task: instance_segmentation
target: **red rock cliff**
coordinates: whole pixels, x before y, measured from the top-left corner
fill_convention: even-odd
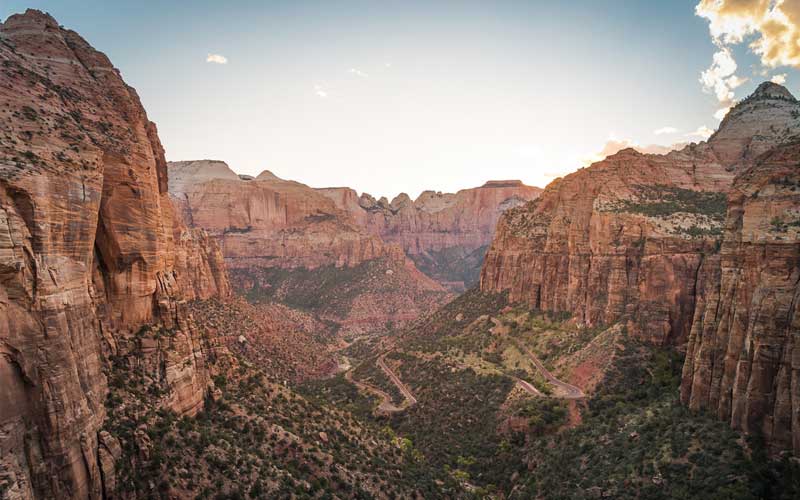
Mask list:
[[[384,329],[388,323],[398,325],[413,319],[446,301],[449,295],[440,285],[419,271],[398,245],[384,242],[380,236],[368,232],[354,220],[349,212],[338,207],[334,200],[301,183],[283,180],[266,171],[254,179],[240,178],[224,162],[201,160],[169,163],[170,191],[185,221],[193,227],[202,228],[219,240],[235,288],[255,301],[278,301],[313,311],[319,318],[335,323],[351,332]],[[322,285],[329,286],[331,295],[320,296]]]
[[[776,450],[793,450],[797,455],[800,451],[800,301],[800,144],[795,143],[764,154],[756,164],[738,177],[730,194],[724,238],[719,258],[709,263],[714,279],[708,280],[699,293],[683,373],[681,398],[691,409],[706,409],[744,432],[763,434]]]
[[[317,190],[334,200],[338,207],[349,212],[356,222],[385,241],[400,245],[406,253],[421,269],[432,277],[456,290],[462,291],[473,267],[476,275],[483,257],[482,252],[491,241],[498,220],[503,211],[536,198],[542,189],[525,185],[518,181],[489,181],[482,187],[462,190],[454,194],[426,191],[413,201],[405,194],[400,194],[390,202],[384,198],[377,200],[365,193],[359,198],[354,190],[347,188],[327,188]]]
[[[218,238],[229,267],[242,268],[258,266],[292,268],[297,267],[313,268],[329,265],[351,267],[382,256],[401,261],[405,258],[399,248],[361,230],[343,210],[338,209],[332,200],[301,183],[279,179],[268,171],[251,180],[242,180],[222,162],[208,161],[170,162],[169,169],[172,196],[182,211],[183,218],[190,226],[204,229],[210,234]]]
[[[166,379],[172,389],[165,397],[165,404],[181,414],[196,411],[210,382],[204,358],[212,348],[200,339],[182,305],[185,300],[226,294],[228,288],[219,249],[199,231],[186,229],[175,219],[167,191],[166,161],[153,124],[149,121],[134,90],[126,85],[108,59],[74,32],[61,28],[51,16],[33,10],[9,17],[0,27],[0,218],[0,390],[0,469],[13,497],[98,498],[113,474],[115,439],[107,434],[98,435],[105,416],[106,380],[103,371],[107,356],[136,350],[148,375]],[[169,344],[138,345],[131,334],[148,323],[159,323],[177,333]]]
[[[755,94],[734,108],[710,141],[664,155],[644,155],[628,149],[550,184],[538,199],[524,207],[508,211],[502,219],[482,270],[481,288],[492,291],[509,290],[512,300],[524,300],[541,309],[573,312],[579,321],[589,325],[610,324],[624,319],[632,333],[655,343],[684,343],[690,331],[698,283],[706,278],[704,260],[715,253],[725,216],[725,193],[730,186],[735,174],[753,163],[751,151],[774,147],[800,131],[800,104],[781,87],[769,83],[761,85]]]

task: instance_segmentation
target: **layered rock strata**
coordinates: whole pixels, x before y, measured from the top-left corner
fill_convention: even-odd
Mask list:
[[[681,398],[690,408],[707,410],[730,422],[734,428],[765,436],[776,450],[786,449],[800,455],[800,142],[769,151],[737,178],[729,195],[729,205],[722,247],[718,258],[708,264],[713,276],[699,292],[683,373]]]
[[[380,236],[369,233],[355,221],[350,212],[337,206],[335,200],[301,183],[281,179],[267,171],[252,179],[238,176],[222,162],[203,161],[177,162],[169,164],[171,194],[187,224],[205,230],[219,241],[235,288],[253,303],[280,302],[307,311],[352,333],[379,330],[411,320],[446,301],[449,295],[440,285],[418,270],[398,245],[384,242]]]
[[[211,383],[206,361],[216,348],[201,337],[182,304],[187,300],[227,294],[228,287],[219,248],[200,231],[187,229],[175,218],[167,190],[166,163],[154,124],[149,121],[134,90],[126,85],[106,56],[95,50],[75,32],[60,27],[51,16],[32,10],[8,18],[0,27],[0,256],[0,475],[10,497],[97,498],[113,490],[113,467],[120,447],[114,436],[99,432],[105,418],[106,378],[104,374],[109,358],[136,350],[143,371],[166,382],[165,406],[183,415],[196,412]],[[142,345],[136,334],[149,323],[172,332],[171,340]]]
[[[386,242],[398,244],[423,272],[458,292],[476,281],[485,249],[491,241],[498,220],[503,211],[523,204],[537,197],[542,189],[524,185],[520,180],[507,181],[490,181],[480,187],[451,193],[424,191],[415,201],[405,194],[400,194],[390,202],[385,197],[378,200],[365,193],[359,197],[351,188],[327,188],[317,190],[333,200],[338,207],[349,212],[356,222],[372,234],[378,235]]]
[[[538,308],[573,313],[577,321],[589,325],[609,325],[620,321],[631,334],[653,343],[687,346],[681,397],[693,409],[708,409],[745,432],[764,435],[776,450],[799,450],[797,342],[798,322],[798,266],[800,211],[798,168],[800,161],[800,104],[784,87],[768,82],[732,109],[710,140],[660,157],[626,150],[550,184],[538,200],[507,212],[502,218],[481,274],[481,288],[490,291],[508,291],[512,300],[526,301]]]

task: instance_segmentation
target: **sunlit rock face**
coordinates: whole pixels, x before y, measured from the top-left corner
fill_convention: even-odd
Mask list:
[[[681,398],[690,408],[710,410],[735,428],[764,435],[776,450],[791,450],[800,454],[800,295],[800,144],[796,143],[773,150],[760,157],[756,164],[738,176],[729,195],[729,205],[721,251],[713,264],[713,279],[707,281],[699,291],[683,375]]]
[[[481,187],[462,190],[456,193],[425,191],[415,201],[403,192],[390,202],[384,198],[377,200],[365,192],[359,197],[351,188],[327,188],[318,190],[336,202],[338,207],[350,213],[354,220],[372,234],[378,235],[385,241],[398,244],[422,271],[455,291],[461,291],[476,280],[486,246],[491,242],[497,222],[502,212],[536,198],[542,189],[525,185],[519,181],[490,181]]]
[[[9,17],[0,27],[0,220],[0,357],[0,467],[12,497],[73,498],[101,497],[104,486],[112,483],[114,438],[102,439],[97,435],[105,417],[106,379],[103,372],[108,356],[131,349],[133,333],[145,324],[158,323],[175,332],[173,344],[142,349],[140,361],[154,377],[164,377],[171,389],[164,404],[181,414],[196,412],[210,383],[204,360],[208,350],[184,312],[183,301],[228,294],[228,286],[219,247],[201,231],[186,228],[176,219],[167,191],[166,160],[153,123],[149,121],[135,91],[125,84],[106,56],[90,47],[77,33],[61,28],[51,16],[31,10]]]
[[[481,273],[481,288],[488,291],[508,291],[512,300],[528,302],[539,309],[572,312],[576,321],[589,325],[625,324],[629,333],[652,343],[687,346],[681,397],[692,409],[709,409],[738,429],[764,435],[776,450],[799,450],[797,333],[800,329],[799,313],[800,191],[799,104],[785,88],[765,82],[752,96],[733,108],[709,141],[663,155],[644,155],[628,149],[550,184],[536,201],[504,213]]]
[[[344,211],[340,210],[332,200],[304,184],[283,180],[266,171],[251,180],[240,179],[224,162],[196,161],[169,163],[170,190],[185,222],[191,226],[204,229],[219,240],[229,267],[236,268],[258,265],[288,268],[302,267],[313,268],[329,265],[351,267],[382,256],[402,260],[404,256],[398,247],[386,244],[380,239],[361,230]]]
[[[741,171],[762,154],[779,145],[791,140],[800,133],[800,102],[783,86],[770,82],[763,82],[753,94],[732,108],[720,125],[719,130],[709,139],[709,143],[720,160],[734,170]]]
[[[169,163],[170,190],[174,201],[187,225],[205,230],[220,243],[234,288],[254,301],[275,300],[313,311],[322,319],[333,322],[348,331],[359,332],[383,329],[388,324],[395,326],[413,319],[439,305],[450,296],[442,286],[419,271],[398,245],[385,242],[380,236],[367,232],[349,212],[324,193],[297,182],[282,180],[267,170],[254,178],[238,176],[222,162],[197,161]],[[319,303],[320,285],[332,295],[326,304]]]
[[[535,202],[507,212],[500,222],[481,275],[481,288],[494,291],[509,290],[512,299],[527,301],[542,309],[573,312],[579,321],[590,325],[609,324],[623,319],[633,334],[657,343],[684,343],[690,332],[698,284],[706,280],[706,260],[717,253],[725,216],[725,196],[736,174],[752,166],[758,153],[792,139],[799,130],[800,104],[783,87],[764,83],[753,95],[734,108],[709,141],[663,155],[643,155],[629,148],[550,184]]]
[[[688,335],[695,297],[694,284],[705,255],[713,253],[724,216],[724,198],[716,192],[726,189],[733,177],[704,144],[662,156],[641,154],[632,149],[626,149],[600,162],[551,183],[537,200],[522,207],[510,210],[502,217],[481,274],[481,288],[488,291],[509,291],[512,300],[526,301],[540,309],[573,313],[577,321],[591,326],[611,324],[624,318],[633,332],[655,343],[678,343]]]

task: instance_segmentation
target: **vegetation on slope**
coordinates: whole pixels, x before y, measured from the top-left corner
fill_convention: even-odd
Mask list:
[[[510,498],[794,498],[800,493],[800,467],[787,461],[774,462],[767,459],[762,446],[755,442],[745,443],[744,439],[722,422],[709,416],[693,414],[677,401],[682,361],[675,352],[626,341],[596,394],[589,401],[580,426],[533,441],[524,449],[530,472],[510,493]]]
[[[361,421],[345,410],[302,397],[240,359],[238,368],[225,369],[215,378],[216,394],[207,395],[203,410],[195,417],[180,417],[163,407],[165,384],[144,376],[137,361],[139,354],[135,351],[128,355],[114,358],[109,376],[110,383],[105,430],[121,441],[123,454],[117,462],[117,485],[122,498],[169,498],[188,496],[203,498],[432,498],[457,495],[458,485],[443,474],[436,474],[406,442],[382,432],[376,426]]]
[[[412,390],[419,403],[384,420],[398,436],[408,439],[430,465],[469,487],[471,494],[516,498],[696,498],[791,498],[800,492],[800,468],[790,461],[772,462],[757,442],[749,441],[712,417],[690,413],[677,400],[682,359],[675,351],[646,345],[627,337],[623,326],[606,329],[576,328],[567,315],[554,315],[520,306],[509,306],[502,295],[491,295],[472,290],[408,329],[386,358],[398,367],[395,371]],[[591,365],[599,377],[594,390],[585,401],[571,401],[533,396],[515,385],[515,377],[531,379],[535,370],[514,346],[525,345],[563,380],[597,356],[605,362]],[[344,401],[336,388],[327,383],[322,399]],[[360,417],[374,422],[373,412],[363,412]]]

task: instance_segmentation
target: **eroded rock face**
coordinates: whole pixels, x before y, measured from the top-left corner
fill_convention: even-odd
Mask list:
[[[203,229],[218,239],[229,267],[235,269],[256,266],[291,268],[299,267],[312,268],[329,265],[351,267],[379,257],[404,258],[400,249],[360,230],[345,212],[337,208],[332,200],[301,183],[279,179],[270,172],[265,172],[252,180],[242,180],[222,162],[179,162],[169,164],[171,192],[187,225]]]
[[[705,409],[730,422],[733,427],[749,433],[763,434],[776,450],[792,450],[800,454],[800,145],[795,143],[764,154],[756,164],[737,177],[730,195],[724,238],[719,258],[709,264],[714,278],[708,281],[699,293],[683,373],[681,398],[691,409]]]
[[[704,256],[715,251],[715,242],[724,218],[724,196],[716,193],[729,185],[733,177],[704,144],[662,156],[641,154],[632,149],[626,149],[600,162],[551,183],[537,200],[527,205],[507,211],[499,223],[496,235],[487,255],[481,277],[481,288],[486,291],[509,291],[511,300],[528,302],[539,309],[572,312],[578,322],[588,325],[609,325],[625,317],[632,332],[655,343],[679,342],[687,336],[695,298],[694,284]]]
[[[417,270],[398,245],[385,242],[379,235],[371,234],[355,221],[350,212],[339,207],[336,200],[301,183],[281,179],[267,170],[255,178],[241,179],[224,162],[175,162],[169,165],[171,193],[186,223],[205,230],[220,242],[234,288],[254,303],[278,301],[308,311],[350,332],[372,331],[412,320],[446,301],[449,295],[439,284]]]
[[[763,434],[776,450],[800,450],[798,351],[800,280],[800,154],[798,121],[800,105],[785,88],[766,82],[750,97],[735,107],[709,141],[661,156],[643,155],[629,149],[550,184],[538,200],[504,214],[482,271],[481,287],[490,291],[508,290],[512,300],[526,301],[541,309],[573,312],[580,323],[595,324],[623,323],[629,332],[653,343],[682,345],[689,340],[680,397],[693,409],[708,409],[745,432]]]
[[[520,181],[490,181],[481,187],[462,190],[454,194],[429,191],[423,192],[415,201],[403,192],[390,202],[384,198],[377,200],[366,193],[358,197],[355,191],[349,188],[327,188],[317,190],[333,200],[338,207],[350,213],[356,222],[385,241],[398,244],[423,272],[455,290],[463,290],[472,270],[476,277],[486,246],[491,242],[498,219],[503,211],[536,198],[542,189],[522,184]]]
[[[9,17],[0,27],[0,198],[0,360],[0,470],[20,497],[75,498],[99,497],[114,481],[109,475],[116,450],[113,440],[97,436],[105,417],[106,378],[103,370],[108,357],[126,349],[136,331],[146,324],[158,323],[176,333],[170,348],[142,352],[141,360],[171,382],[166,405],[181,414],[195,412],[211,380],[203,361],[207,351],[182,304],[186,300],[226,294],[228,287],[218,247],[201,232],[184,228],[174,216],[168,194],[166,163],[154,124],[149,121],[134,90],[126,85],[105,55],[92,49],[77,33],[61,28],[51,16],[31,10]]]
[[[698,286],[714,268],[703,263],[717,252],[725,215],[725,193],[730,187],[735,175],[752,165],[756,153],[783,143],[799,133],[800,104],[784,88],[765,83],[750,97],[734,108],[711,140],[663,155],[644,155],[628,149],[550,184],[536,202],[508,211],[499,224],[496,237],[488,253],[481,276],[481,289],[489,291],[509,290],[511,299],[527,301],[541,309],[573,312],[579,322],[591,325],[610,324],[623,319],[632,333],[653,343],[683,343],[689,336]]]
[[[717,132],[710,138],[709,143],[717,155],[722,161],[738,171],[742,170],[762,154],[777,146],[790,140],[800,132],[800,104],[785,87],[771,82],[763,82],[753,94],[734,107],[723,120]]]

